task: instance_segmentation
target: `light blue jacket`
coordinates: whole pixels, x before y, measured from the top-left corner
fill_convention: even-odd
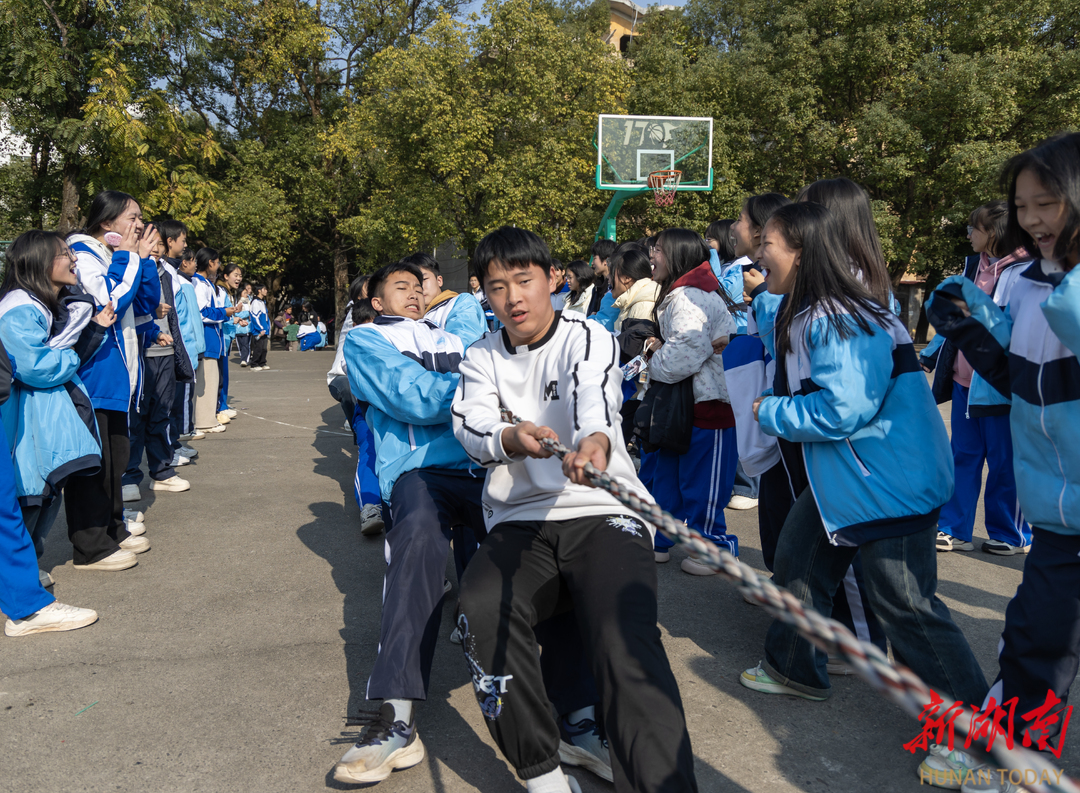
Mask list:
[[[389,505],[395,482],[403,473],[422,468],[466,470],[474,467],[453,432],[450,412],[459,379],[458,368],[464,349],[461,340],[429,321],[383,316],[368,324],[353,328],[344,337],[344,357],[351,390],[358,400],[367,404],[365,418],[374,435],[376,451],[376,469],[383,501]]]
[[[710,257],[709,264],[715,276],[726,294],[735,305],[742,305],[744,289],[742,263],[752,263],[748,257],[743,257],[730,262],[720,262],[717,251],[710,247]],[[737,334],[747,334],[747,312],[741,311],[731,314],[736,322]]]
[[[791,351],[783,357],[784,380],[791,396],[768,396],[759,407],[761,431],[800,444],[811,489],[831,543],[853,547],[873,540],[910,534],[933,526],[942,505],[952,496],[954,481],[953,460],[947,432],[918,361],[908,331],[891,312],[883,317],[867,316],[873,332],[864,332],[849,315],[842,315],[853,335],[846,340],[829,331],[824,308],[797,313],[791,328]]]
[[[69,347],[49,346],[54,316],[38,300],[22,290],[15,290],[0,300],[0,339],[12,363],[13,376],[11,397],[0,409],[14,464],[17,494],[23,506],[39,505],[59,494],[57,486],[66,476],[91,474],[101,467],[101,454],[91,400],[76,374],[81,364],[79,354]],[[96,334],[98,344],[106,338],[102,327]],[[122,385],[126,391],[129,383],[125,371]]]
[[[601,324],[610,332],[614,332],[614,327],[620,313],[620,309],[614,307],[615,299],[610,290],[602,297],[599,309],[591,318]]]
[[[436,306],[425,314],[424,318],[461,339],[462,345],[466,348],[485,334],[488,328],[484,310],[477,298],[470,294],[461,293]]]
[[[972,282],[958,275],[945,280],[926,303],[927,316],[939,332],[963,351],[970,364],[994,389],[1013,398],[1010,414],[1017,493],[1023,513],[1031,525],[1063,535],[1080,535],[1080,361],[1080,266],[1066,274],[1058,264],[1045,260],[1036,260],[1022,272],[1012,288],[1004,311]],[[965,300],[971,315],[966,315],[942,294]]]

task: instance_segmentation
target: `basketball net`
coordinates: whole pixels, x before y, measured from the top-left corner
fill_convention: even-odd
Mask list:
[[[678,187],[681,181],[682,174],[681,170],[661,170],[651,172],[647,179],[647,185],[653,190],[656,207],[665,207],[673,205]]]

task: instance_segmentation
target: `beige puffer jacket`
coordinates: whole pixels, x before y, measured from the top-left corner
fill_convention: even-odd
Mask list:
[[[615,332],[621,331],[624,321],[634,319],[652,319],[655,302],[660,290],[660,285],[650,279],[641,279],[631,284],[629,288],[614,301],[614,306],[620,310],[619,315],[614,324]]]

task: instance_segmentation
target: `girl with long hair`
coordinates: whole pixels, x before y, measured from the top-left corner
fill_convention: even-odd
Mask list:
[[[660,286],[653,311],[661,338],[650,340],[649,381],[674,384],[692,377],[694,407],[690,448],[684,455],[662,448],[656,451],[651,475],[652,491],[662,505],[675,516],[695,526],[718,545],[738,556],[738,538],[726,532],[724,509],[730,495],[738,459],[734,418],[729,401],[721,356],[714,350],[713,343],[734,335],[736,327],[709,263],[709,251],[700,234],[687,229],[671,228],[660,233],[653,250],[653,278]],[[689,557],[682,562],[682,570],[693,575],[712,575],[715,571]],[[655,544],[658,561],[666,561],[671,542],[658,533]]]
[[[930,686],[963,703],[980,702],[987,691],[986,681],[963,635],[936,594],[935,522],[953,487],[947,433],[917,360],[908,330],[868,290],[852,270],[841,233],[831,212],[810,202],[781,207],[770,217],[761,237],[760,262],[769,272],[768,289],[782,299],[775,326],[776,373],[772,395],[756,399],[755,414],[763,431],[791,443],[798,453],[784,459],[802,465],[808,484],[789,511],[775,552],[774,581],[823,614],[831,613],[833,596],[858,553],[862,557],[868,596],[898,656]],[[774,620],[766,636],[764,661],[740,675],[741,684],[754,690],[821,701],[830,695],[826,656],[790,626]]]
[[[565,299],[565,311],[579,313],[585,315],[590,304],[594,289],[595,274],[591,267],[584,260],[574,260],[567,265],[566,270],[567,283],[570,290]]]
[[[977,284],[961,275],[944,280],[927,303],[927,314],[934,327],[965,354],[975,371],[1000,393],[1012,397],[1010,420],[1017,492],[1023,512],[1032,525],[1032,539],[1022,581],[1006,609],[999,654],[999,674],[989,693],[997,703],[1015,703],[1008,713],[1023,714],[1046,708],[1045,717],[1034,721],[1016,719],[1009,732],[1021,741],[1059,750],[1068,695],[1076,677],[1080,647],[1080,439],[1080,225],[1080,133],[1055,136],[1009,160],[1001,177],[1008,196],[1006,230],[1000,243],[1000,251],[1027,250],[1036,256],[1012,285],[1004,312]],[[935,746],[919,770],[931,772],[931,783],[982,762],[968,753]],[[979,699],[965,699],[978,707]]]

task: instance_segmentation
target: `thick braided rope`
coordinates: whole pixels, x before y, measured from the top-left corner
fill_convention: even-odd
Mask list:
[[[839,657],[861,678],[875,690],[916,718],[932,700],[929,687],[908,668],[893,663],[876,645],[861,641],[841,623],[823,616],[771,580],[760,577],[753,569],[653,503],[645,502],[623,482],[586,464],[583,471],[592,484],[607,491],[644,520],[652,524],[673,541],[688,546],[697,559],[740,587],[773,617],[791,625],[806,639],[828,654]],[[1059,783],[1024,785],[1029,791],[1080,793],[1080,787],[1038,752],[1023,748],[1018,737],[1012,749],[1007,748],[1004,738],[999,736],[991,753],[1003,769],[1033,770],[1043,779],[1060,779]],[[956,735],[966,736],[972,728],[972,709],[961,710],[954,722]],[[539,442],[560,459],[571,453],[570,449],[550,438]],[[944,714],[956,701],[939,693],[942,702],[937,713]],[[985,748],[986,740],[977,738],[973,743]],[[511,421],[516,425],[524,420],[514,415]],[[953,744],[961,749],[962,740]]]

